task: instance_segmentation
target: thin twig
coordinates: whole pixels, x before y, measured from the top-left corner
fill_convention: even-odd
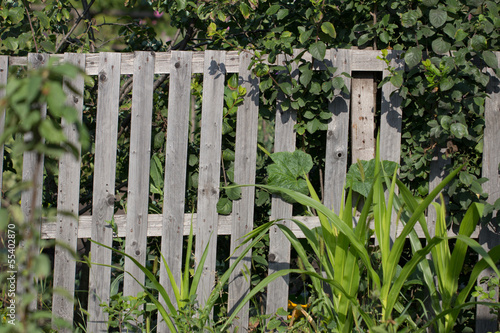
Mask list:
[[[32,24],[32,20],[29,11],[29,4],[25,1],[27,0],[23,0],[23,4],[24,4],[28,19],[30,27],[32,34],[33,39],[36,51],[36,53],[39,53],[39,50],[38,45],[35,38],[35,32]]]

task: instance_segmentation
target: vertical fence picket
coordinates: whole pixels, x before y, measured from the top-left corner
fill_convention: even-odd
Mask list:
[[[334,210],[337,214],[341,206],[345,182],[347,162],[349,125],[350,99],[351,95],[340,92],[329,105],[329,110],[333,114],[328,124],[325,159],[324,194],[323,202],[328,208]],[[351,54],[350,50],[340,50],[332,52],[330,60],[332,62],[332,66],[337,68],[335,75],[340,75],[344,72],[351,75]],[[351,79],[348,77],[343,77],[346,86],[351,92]]]
[[[92,227],[91,236],[93,240],[108,246],[112,245],[113,230],[110,224],[113,218],[115,195],[115,184],[119,98],[120,88],[120,73],[121,57],[119,53],[101,53],[99,59],[98,92],[95,151],[92,220]],[[89,316],[87,327],[88,332],[107,332],[107,320],[108,316],[98,304],[109,303],[110,289],[111,269],[97,264],[111,265],[111,251],[92,242],[91,247],[91,259],[94,264],[90,270],[89,293],[88,308]]]
[[[487,182],[483,184],[484,191],[489,194],[488,199],[488,203],[493,204],[500,198],[500,129],[500,78],[496,76],[493,70],[489,70],[490,80],[487,90],[489,96],[485,102],[485,119],[484,140],[482,166],[482,177],[488,178]],[[483,247],[487,251],[500,244],[500,232],[498,226],[500,217],[496,211],[490,221],[484,221],[480,228],[479,237],[479,242]],[[494,314],[490,312],[490,308],[483,305],[478,305],[476,315],[476,332],[481,333],[498,331],[498,317]],[[494,275],[493,269],[489,268],[480,274],[479,281],[484,277]],[[500,52],[495,52],[497,59],[500,59]],[[495,302],[498,302],[498,291],[495,295]],[[487,284],[483,282],[482,286],[486,291]]]
[[[358,159],[361,160],[369,160],[375,157],[375,143],[374,136],[375,126],[374,117],[376,107],[374,85],[374,76],[373,72],[355,72],[352,78],[352,92],[351,99],[352,103],[351,118],[351,149],[352,163],[356,163]]]
[[[203,265],[203,270],[198,289],[198,300],[201,307],[205,304],[214,285],[218,228],[218,215],[216,206],[219,198],[221,155],[222,127],[225,69],[225,52],[219,51],[205,51],[204,63],[203,92],[199,169],[197,216],[197,225],[195,259],[197,267],[204,251],[208,245],[208,254]]]
[[[259,78],[254,76],[248,68],[251,60],[251,54],[242,52],[240,56],[239,73],[239,84],[247,90],[243,105],[239,107],[237,115],[234,182],[238,184],[251,184],[255,183],[259,102]],[[241,237],[253,229],[255,187],[242,187],[240,199],[233,202],[233,220],[231,232],[231,247],[230,252],[232,256],[230,264],[241,254],[243,248],[235,250],[241,243]],[[249,272],[251,268],[251,253],[250,251],[235,269],[230,278],[228,302],[229,312],[240,303],[241,299],[247,294],[250,286],[250,277],[241,272]],[[238,327],[242,331],[248,331],[249,307],[248,302],[241,310],[238,317],[233,324],[233,328]]]
[[[37,217],[38,211],[42,206],[43,182],[43,171],[44,155],[31,151],[23,153],[23,163],[22,180],[25,182],[31,182],[31,187],[27,190],[22,192],[21,197],[21,208],[23,212],[25,223],[34,222],[33,228],[38,231],[41,231],[41,216]],[[46,66],[49,56],[45,54],[28,54],[28,67],[34,69]],[[19,295],[27,292],[26,287],[33,285],[34,278],[31,271],[26,279],[19,278],[17,285]],[[28,250],[31,256],[36,256],[39,252],[39,247],[35,244],[31,244]],[[42,118],[46,117],[47,109],[47,105],[40,105],[40,113]],[[34,312],[37,307],[37,303],[36,298],[30,304],[29,308]],[[24,246],[24,242],[32,238],[30,231],[27,235],[23,235],[24,238],[20,246]],[[24,137],[25,142],[33,139],[33,133],[27,133]],[[31,292],[36,292],[33,287]]]
[[[146,265],[149,191],[149,180],[151,141],[151,132],[153,101],[153,91],[155,56],[153,52],[135,52],[132,99],[130,142],[128,187],[127,202],[127,224],[125,252],[133,257],[142,265]],[[144,289],[137,282],[144,284],[146,275],[129,258],[125,258],[124,268],[129,274],[124,274],[124,296],[135,296]]]
[[[192,62],[192,52],[172,52],[169,90],[168,113],[168,126],[167,133],[164,190],[164,203],[163,207],[161,251],[173,275],[176,284],[180,286],[182,262],[183,232],[185,201],[186,175],[190,101]],[[162,261],[160,272],[160,283],[164,286],[172,286]],[[158,332],[167,332],[167,326],[163,320],[158,320]],[[166,288],[169,297],[175,305],[175,297],[172,288]],[[161,298],[161,303],[165,306],[165,301]]]
[[[295,139],[296,135],[294,128],[297,118],[296,111],[290,108],[286,111],[281,110],[281,104],[285,98],[282,92],[278,92],[277,107],[275,122],[275,129],[274,152],[281,152],[285,151],[294,152],[296,145]],[[290,243],[286,237],[277,226],[273,226],[269,232],[269,255],[268,259],[269,267],[269,274],[284,269],[288,269],[290,265]],[[280,308],[287,309],[289,276],[287,275],[273,281],[267,286],[266,314],[274,314]],[[279,196],[273,194],[271,206],[271,220],[286,218],[291,218],[293,205],[286,202]],[[298,74],[297,63],[292,62],[291,67],[291,76],[295,78]],[[285,65],[286,57],[280,54],[277,58],[278,65]],[[291,222],[287,219],[279,222],[289,227]],[[294,50],[294,57],[299,53]]]
[[[396,91],[397,89],[390,81],[382,86],[381,107],[380,136],[380,149],[381,159],[395,162],[399,164],[401,155],[401,142],[402,120],[402,99]],[[401,51],[391,51],[388,56],[390,60],[390,66],[398,71],[404,70],[404,61],[401,57]],[[393,209],[391,220],[392,222],[390,234],[391,242],[395,240],[397,231],[396,224],[397,213]],[[388,70],[384,70],[382,74],[384,78],[391,74]],[[386,200],[388,199],[389,191],[386,191]]]
[[[58,305],[53,308],[52,315],[53,328],[57,325],[56,318],[60,318],[70,323],[73,323],[73,315],[76,265],[73,256],[65,247],[69,247],[73,251],[77,250],[78,228],[78,218],[80,187],[80,145],[76,125],[66,123],[63,119],[62,126],[67,139],[77,148],[78,158],[68,152],[61,156],[59,163],[58,192],[57,207],[58,212],[57,219],[57,230],[56,239],[65,246],[56,245],[54,259],[54,288],[62,288],[73,298],[69,299],[60,293],[54,293],[52,303]],[[78,120],[82,120],[84,77],[80,75],[68,81],[70,86],[76,89],[78,93],[71,90],[67,84],[63,85],[67,96],[67,104],[78,111]],[[72,64],[84,69],[85,65],[85,54],[67,53],[64,58],[65,62]],[[59,327],[59,332],[73,332],[70,328]]]

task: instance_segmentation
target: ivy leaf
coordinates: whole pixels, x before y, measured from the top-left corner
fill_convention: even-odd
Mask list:
[[[493,52],[489,51],[483,51],[482,55],[485,62],[488,66],[494,69],[497,69],[498,67],[498,60],[496,56]]]
[[[451,44],[445,41],[444,41],[442,37],[440,37],[432,41],[432,48],[435,53],[440,54],[444,54],[448,53],[451,47]]]
[[[321,30],[326,34],[333,38],[336,38],[336,31],[332,23],[328,22],[323,22],[321,26]]]
[[[414,67],[420,63],[422,59],[422,48],[420,47],[412,47],[406,52],[405,53],[404,58],[405,62],[409,68],[413,68]]]
[[[466,126],[460,123],[454,123],[450,126],[450,130],[452,134],[453,135],[457,138],[460,139],[469,134]]]
[[[320,41],[318,41],[310,46],[309,51],[313,57],[321,61],[324,59],[326,52],[326,46],[324,42]]]
[[[447,12],[440,9],[431,9],[429,13],[429,19],[431,24],[436,28],[441,27],[446,21],[448,17]]]

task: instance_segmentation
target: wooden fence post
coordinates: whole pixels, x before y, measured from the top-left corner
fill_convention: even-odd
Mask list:
[[[77,148],[78,154],[77,158],[72,154],[68,152],[63,155],[59,161],[58,196],[57,208],[58,210],[56,239],[60,242],[65,243],[72,251],[76,252],[78,236],[78,219],[80,188],[80,144],[76,124],[66,124],[63,119],[62,125],[65,134],[70,142]],[[71,253],[64,247],[56,244],[54,258],[54,288],[64,289],[73,298],[69,299],[60,293],[54,293],[52,304],[56,305],[52,312],[52,326],[62,332],[73,332],[70,328],[57,327],[56,319],[60,318],[68,322],[73,323],[75,280],[76,264]],[[67,104],[77,110],[79,122],[82,120],[84,81],[83,75],[79,75],[68,83],[79,92],[73,92],[66,83],[63,88],[67,95]],[[64,58],[66,62],[85,69],[85,54],[67,53]]]
[[[218,228],[218,222],[217,203],[219,199],[219,192],[221,157],[222,126],[224,87],[226,70],[225,65],[225,51],[205,51],[204,64],[203,91],[199,168],[197,224],[195,258],[197,268],[204,250],[208,246],[208,254],[204,263],[197,294],[200,307],[204,306],[214,286],[215,280],[216,257]]]
[[[167,130],[163,210],[161,251],[173,275],[176,284],[180,287],[181,275],[183,240],[186,176],[190,100],[192,65],[192,52],[174,51],[171,57],[168,110],[168,126]],[[169,297],[173,304],[177,306],[174,293],[172,288],[167,288],[171,284],[162,260],[160,267],[160,282],[166,289]],[[165,321],[158,319],[158,332],[168,332]],[[166,306],[165,300],[161,299],[161,303]]]
[[[117,141],[121,57],[120,53],[100,53],[99,59],[98,90],[95,151],[92,221],[91,239],[107,246],[111,246],[113,234],[111,223],[114,214]],[[88,311],[89,315],[87,326],[88,332],[107,332],[107,326],[108,316],[99,305],[103,303],[108,304],[110,296],[111,269],[97,264],[110,265],[112,252],[92,242],[91,247],[91,260],[93,264],[90,271]]]
[[[153,52],[135,52],[132,99],[130,139],[129,168],[127,204],[127,219],[125,252],[136,259],[142,265],[146,266],[149,198],[149,185],[151,141],[151,131],[153,104],[153,92],[155,57]],[[124,270],[125,268],[123,296],[135,296],[144,290],[137,282],[144,284],[146,275],[129,258],[125,258]]]
[[[487,182],[483,184],[484,191],[489,194],[488,201],[491,205],[500,198],[500,91],[500,81],[493,71],[489,69],[490,79],[487,90],[489,96],[485,102],[485,123],[482,168],[482,177],[488,178]],[[498,211],[492,215],[491,220],[482,221],[479,234],[479,242],[483,247],[487,251],[500,244],[499,218]],[[480,333],[493,332],[498,331],[498,317],[490,312],[490,308],[482,305],[478,305],[476,315],[476,332]],[[483,278],[494,274],[492,269],[488,268],[479,276],[479,281]],[[495,295],[495,301],[498,302],[498,289]],[[498,61],[500,57],[500,52],[495,52]],[[487,284],[479,283],[483,288],[487,288]]]
[[[251,184],[255,183],[258,124],[259,100],[259,78],[252,75],[252,70],[248,68],[251,61],[251,55],[243,51],[240,56],[239,73],[239,85],[245,88],[247,92],[243,103],[238,109],[237,115],[234,178],[236,184]],[[233,202],[233,219],[231,233],[231,243],[230,252],[231,256],[230,265],[233,265],[234,260],[241,254],[243,248],[234,251],[241,243],[241,237],[253,229],[255,187],[242,187],[241,192],[241,198]],[[249,275],[245,276],[243,272],[251,272],[252,256],[250,251],[234,270],[230,278],[228,304],[229,314],[236,307],[249,291],[251,279]],[[241,332],[248,331],[249,309],[250,304],[246,303],[233,323],[233,328],[238,327]]]
[[[297,118],[297,112],[291,108],[286,111],[281,110],[281,104],[285,98],[283,92],[279,92],[277,99],[277,107],[275,121],[275,129],[274,152],[293,152],[296,147],[296,134],[294,128]],[[269,274],[285,269],[290,268],[290,243],[286,237],[277,226],[273,226],[269,232],[269,255],[268,259],[269,267]],[[287,309],[289,287],[288,285],[290,276],[286,275],[275,280],[270,283],[267,288],[266,314],[275,314],[279,308]],[[273,194],[271,208],[271,220],[282,219],[288,219],[292,217],[292,213],[293,205],[286,202],[279,196]],[[298,75],[298,66],[296,62],[292,62],[290,75],[295,79]],[[278,55],[277,60],[278,65],[286,65],[286,59],[285,55]],[[290,227],[290,220],[283,220],[278,222]],[[293,59],[299,54],[298,50],[294,50]]]

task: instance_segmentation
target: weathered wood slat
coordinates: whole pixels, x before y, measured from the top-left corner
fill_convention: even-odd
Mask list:
[[[450,158],[446,158],[446,148],[441,147],[437,147],[433,157],[430,164],[429,183],[429,193],[435,189],[443,179],[447,176],[447,172],[446,168],[451,162]],[[434,237],[435,231],[435,226],[437,218],[436,210],[433,205],[430,205],[427,214],[427,224],[430,235]],[[436,202],[440,203],[439,195],[435,200]]]
[[[328,124],[325,158],[324,195],[323,204],[335,212],[339,212],[343,195],[347,168],[348,143],[349,125],[350,101],[351,96],[342,92],[336,92],[337,96],[329,104],[329,110],[333,114]],[[335,75],[340,75],[344,72],[351,75],[351,50],[339,50],[331,54],[330,61],[332,62],[332,66],[337,68]],[[351,79],[348,77],[343,77],[346,87],[351,91]]]
[[[67,124],[63,119],[62,126],[67,139],[78,149],[78,158],[69,152],[60,157],[59,164],[58,192],[57,207],[58,211],[56,239],[75,252],[77,248],[78,230],[78,217],[80,186],[80,146],[77,128],[75,124]],[[69,295],[74,296],[76,264],[72,254],[64,247],[56,244],[54,259],[54,288],[61,288],[67,291]],[[64,90],[67,95],[67,104],[75,109],[78,113],[78,120],[82,120],[84,79],[81,74],[75,78],[68,81],[71,86],[78,90],[78,94],[74,92],[65,85]],[[58,293],[53,293],[53,304],[57,304],[52,313],[54,328],[56,318],[61,318],[72,324],[73,316],[74,298],[69,299]],[[85,54],[74,54],[66,53],[64,61],[84,69],[85,61]],[[72,329],[64,328],[58,328],[60,332],[72,332]]]
[[[402,99],[397,92],[397,88],[390,82],[388,82],[382,86],[381,107],[380,134],[380,154],[382,160],[386,160],[393,161],[399,164],[401,156],[402,111]],[[401,51],[393,51],[388,57],[391,67],[398,71],[404,71],[404,59],[401,59]],[[391,242],[395,242],[396,232],[396,228],[391,225],[391,230],[390,234]],[[393,209],[391,219],[392,223],[395,223],[397,218],[397,212]],[[387,77],[391,74],[387,69],[382,72],[383,78]],[[386,200],[388,200],[389,194],[389,190],[385,191]]]
[[[352,61],[351,66],[353,71],[382,71],[386,69],[386,64],[381,60],[377,59],[377,56],[381,56],[381,51],[375,50],[352,50]],[[156,53],[155,74],[166,74],[170,73],[171,63],[171,52]],[[226,73],[237,73],[239,70],[239,51],[228,51],[226,54]],[[86,73],[89,75],[98,75],[99,54],[95,53],[90,53],[86,55]],[[134,53],[122,53],[121,74],[133,74]],[[204,54],[203,51],[193,52],[192,73],[203,73]],[[302,57],[306,61],[312,61],[314,70],[325,70],[324,62],[314,61],[312,56],[309,52],[305,52]],[[9,58],[10,66],[27,66],[27,57],[11,56]],[[334,50],[327,50],[325,59],[330,58],[330,52],[337,52]],[[52,55],[50,56],[62,59],[64,55]],[[294,54],[298,54],[303,50],[297,50]]]
[[[7,83],[9,60],[9,56],[0,56],[0,100],[5,96],[5,86]],[[0,193],[2,193],[3,173],[4,144],[0,145]],[[5,109],[0,107],[0,136],[3,134],[5,121]]]
[[[163,215],[161,232],[162,238],[161,251],[174,277],[176,284],[180,286],[182,263],[182,256],[185,215],[185,196],[188,138],[190,102],[192,61],[192,52],[172,52],[172,59],[169,90],[168,121],[166,148]],[[160,283],[164,286],[170,286],[171,284],[166,270],[162,263],[160,271]],[[172,303],[176,305],[174,292],[172,288],[167,288],[167,292]],[[167,332],[167,326],[163,321],[159,321],[159,332]],[[167,305],[162,298],[162,304]]]
[[[352,93],[351,98],[352,102],[351,119],[351,147],[352,163],[356,163],[358,159],[361,160],[369,160],[374,158],[375,154],[375,136],[374,138],[375,124],[374,119],[376,104],[375,96],[376,92],[374,88],[374,76],[372,72],[359,72],[353,73],[352,82]]]
[[[203,84],[203,93],[199,169],[198,194],[197,213],[198,211],[195,257],[196,265],[200,265],[200,260],[204,250],[208,246],[208,254],[203,265],[203,270],[198,289],[198,299],[200,306],[204,305],[214,285],[215,279],[215,272],[218,226],[218,215],[216,206],[219,198],[219,192],[221,157],[222,126],[225,68],[225,52],[217,51],[206,51]]]
[[[151,130],[153,106],[154,60],[154,53],[148,52],[136,52],[135,57],[133,82],[131,120],[129,165],[127,208],[127,231],[125,247],[125,252],[136,259],[140,263],[145,266],[147,250],[147,224],[149,193],[149,179],[151,143]],[[134,280],[144,284],[145,276],[138,266],[133,263],[129,258],[125,258],[124,268],[129,274],[124,274],[124,287],[123,291],[125,296],[135,296],[144,289]]]
[[[148,237],[158,237],[162,236],[162,214],[148,214]],[[87,215],[85,216],[80,216],[79,221],[78,238],[91,238],[92,216]],[[234,219],[232,215],[220,215],[218,221],[218,235],[231,235],[232,225]],[[57,222],[44,222],[42,225],[42,239],[55,239],[57,231]],[[113,235],[113,237],[126,237],[126,215],[114,215],[114,221],[118,229],[118,233]],[[184,214],[182,232],[184,236],[188,236],[192,218],[193,225],[196,225],[197,219],[197,214]],[[304,223],[311,228],[320,226],[318,217],[297,216],[292,217]],[[292,222],[291,229],[298,238],[305,238],[296,225]],[[418,223],[415,227],[418,237],[426,238]],[[479,234],[479,228],[470,236],[477,239]],[[456,236],[453,230],[449,230],[447,235],[451,237]],[[403,227],[399,224],[398,229],[398,234],[401,232]],[[195,235],[197,231],[195,228],[193,231]]]
[[[41,220],[39,215],[39,211],[42,206],[43,180],[44,156],[33,151],[28,151],[23,153],[23,163],[22,178],[23,182],[27,182],[31,183],[30,188],[21,194],[21,207],[24,217],[24,223],[33,223],[32,227],[35,231],[40,232],[41,225],[40,224]],[[48,59],[48,55],[44,54],[28,54],[28,67],[34,69],[46,66]],[[31,270],[28,277],[20,277],[17,286],[19,295],[27,291],[23,290],[23,285],[27,285],[21,279],[26,278],[28,282],[34,279]],[[39,247],[35,244],[31,244],[29,249],[31,257],[39,254]],[[47,111],[47,107],[45,104],[40,106],[40,113],[42,118],[46,117]],[[33,133],[25,133],[24,140],[29,141],[33,140]],[[30,310],[35,311],[37,307],[36,299],[29,306]],[[29,239],[31,236],[31,232],[27,230],[28,234],[23,235],[23,239]],[[20,246],[24,247],[24,240],[20,242]],[[27,292],[36,292],[34,289]]]
[[[259,104],[259,80],[248,68],[252,57],[247,53],[241,53],[240,58],[239,85],[245,88],[247,92],[243,103],[238,109],[237,115],[234,182],[238,184],[255,184]],[[243,247],[237,250],[236,249],[241,243],[241,237],[252,230],[253,226],[255,191],[255,187],[242,187],[241,199],[233,202],[233,217],[230,252],[232,256],[230,262],[231,266],[235,259],[242,253]],[[230,278],[228,302],[228,307],[230,314],[234,307],[238,305],[240,300],[248,293],[250,286],[250,278],[243,276],[242,271],[251,271],[251,250],[236,267]],[[249,309],[249,304],[245,303],[232,327],[238,327],[240,331],[248,331]]]
[[[292,152],[296,149],[295,140],[296,134],[294,128],[297,118],[296,110],[289,109],[286,111],[281,110],[281,104],[285,99],[283,93],[279,91],[277,101],[277,108],[275,122],[275,129],[274,152],[281,152],[285,151]],[[269,275],[280,270],[289,268],[290,264],[290,243],[286,237],[276,225],[270,229],[269,240],[270,238],[268,264],[269,262]],[[277,279],[270,283],[267,288],[266,314],[274,314],[280,307],[286,309],[288,300],[288,291],[289,275]],[[279,196],[273,195],[271,206],[271,220],[292,217],[292,204],[287,203]],[[292,61],[291,68],[291,77],[297,78],[298,74],[298,64]],[[285,65],[286,59],[284,55],[279,55],[277,58],[278,65]],[[280,222],[289,227],[291,223],[288,219]]]
[[[490,80],[487,90],[490,98],[487,98],[485,102],[485,123],[482,168],[482,177],[488,178],[487,182],[483,184],[484,191],[489,194],[488,199],[488,203],[492,204],[500,198],[500,136],[500,79],[494,75],[494,71],[489,70]],[[490,221],[484,221],[480,230],[479,237],[479,242],[487,251],[500,244],[500,232],[498,226],[500,217],[497,212]],[[478,305],[476,315],[476,332],[493,332],[498,330],[498,323],[497,316],[491,313],[489,307]],[[490,268],[480,275],[479,280],[483,277],[495,274]],[[500,52],[495,52],[498,61],[500,59]],[[495,296],[495,301],[498,302],[498,292]],[[487,285],[483,283],[482,287],[486,290]]]
[[[115,176],[117,148],[117,138],[120,80],[120,53],[100,53],[99,66],[99,74],[95,148],[94,176],[92,218],[92,230],[91,235],[93,240],[108,246],[112,246],[112,229],[109,222],[113,219],[115,195]],[[107,320],[108,316],[98,304],[103,303],[108,303],[110,295],[110,268],[98,265],[97,264],[110,265],[112,252],[92,242],[91,247],[91,254],[92,262],[96,264],[91,266],[90,273],[88,309],[89,315],[87,326],[88,332],[107,332]]]

